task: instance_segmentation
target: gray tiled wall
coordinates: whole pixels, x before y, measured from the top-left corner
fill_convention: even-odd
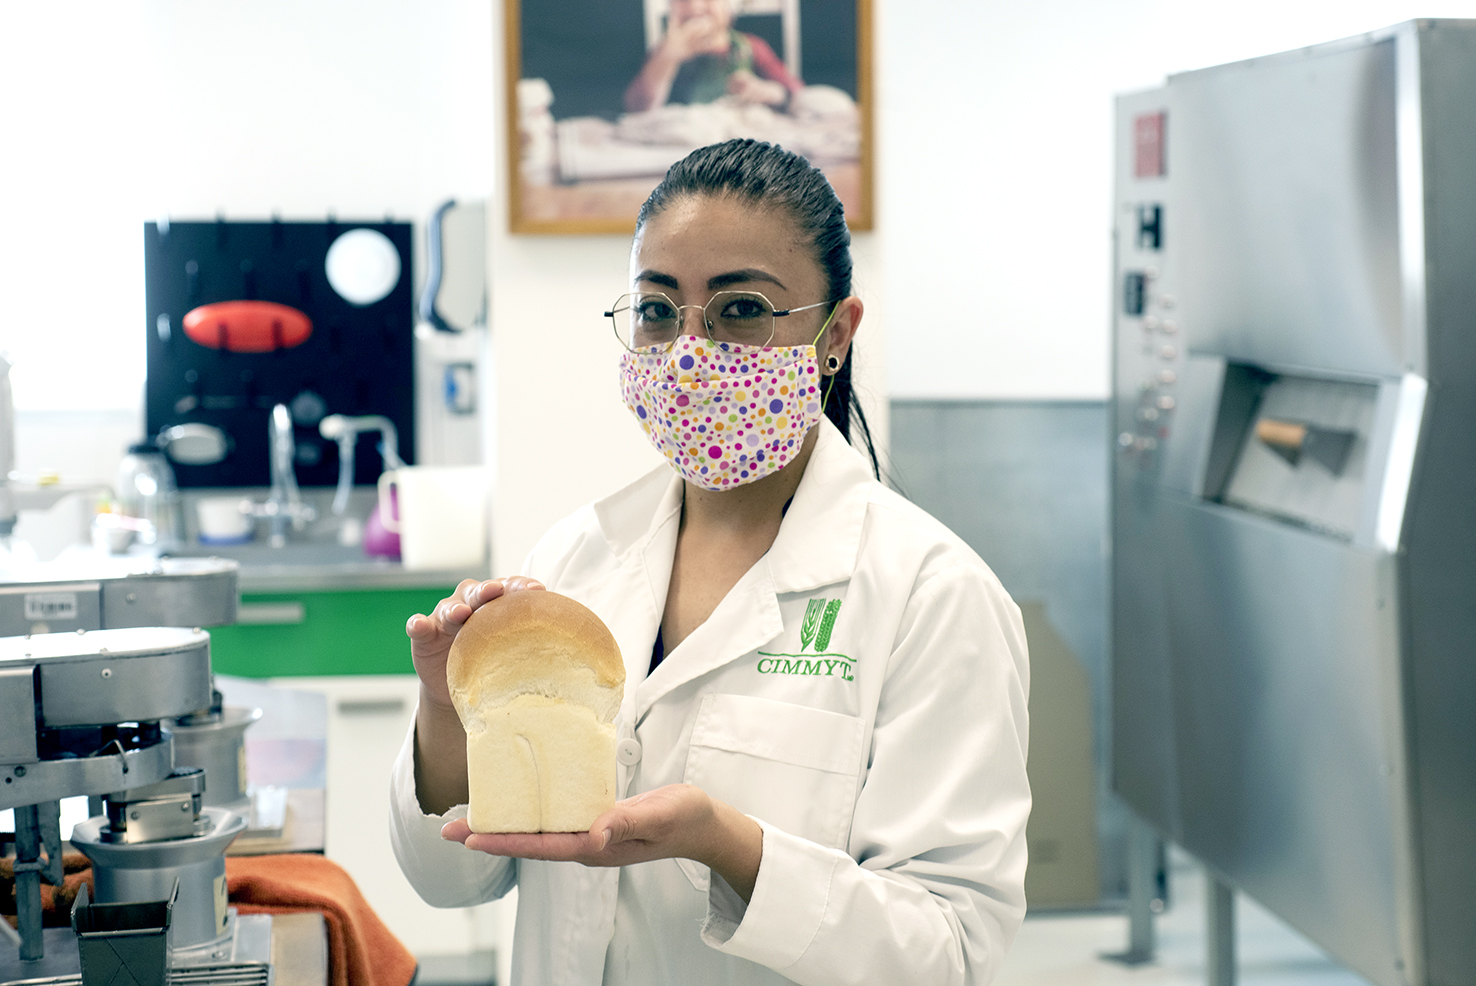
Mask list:
[[[1086,668],[1092,684],[1101,878],[1104,898],[1118,898],[1126,891],[1122,849],[1123,807],[1109,794],[1108,635],[1108,429],[1106,404],[1090,402],[893,401],[891,408],[891,479],[896,487],[955,531],[983,557],[1015,599],[1043,601],[1048,618]]]

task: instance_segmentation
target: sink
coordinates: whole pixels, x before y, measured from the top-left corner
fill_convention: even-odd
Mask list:
[[[362,546],[344,546],[334,541],[308,540],[274,548],[264,541],[235,545],[202,545],[195,543],[172,550],[169,554],[174,557],[212,557],[233,560],[240,564],[239,585],[243,593],[331,590],[365,588],[450,588],[466,577],[487,578],[489,573],[484,569],[439,572],[406,570],[398,561],[364,555]]]
[[[261,501],[269,491],[258,488],[190,490],[183,494],[188,542],[167,552],[174,557],[215,557],[237,561],[240,566],[239,584],[244,593],[334,589],[451,587],[464,577],[488,577],[484,568],[466,571],[444,572],[406,570],[398,561],[365,554],[362,545],[344,546],[337,541],[341,519],[331,513],[332,489],[303,488],[302,500],[315,508],[319,518],[304,531],[289,535],[288,543],[278,549],[271,546],[265,536],[265,525],[257,524],[258,539],[237,545],[212,545],[196,542],[194,499],[206,496],[232,496]],[[378,500],[376,487],[355,487],[348,504],[348,516],[366,519]]]
[[[264,542],[250,542],[234,545],[217,545],[191,544],[172,550],[169,554],[179,557],[218,557],[237,561],[244,568],[277,567],[310,567],[375,564],[391,565],[395,563],[387,559],[366,556],[361,545],[346,546],[333,542],[307,541],[289,543],[277,549]]]
[[[365,555],[362,545],[343,546],[338,539],[341,520],[331,513],[332,489],[306,488],[302,490],[302,502],[317,511],[318,519],[306,525],[305,530],[289,533],[287,543],[281,547],[272,547],[267,538],[267,523],[256,523],[256,539],[244,543],[221,545],[200,543],[195,540],[197,533],[195,501],[201,498],[233,498],[261,502],[270,491],[258,488],[189,490],[183,496],[183,511],[186,522],[187,542],[167,552],[178,557],[216,557],[238,561],[244,572],[256,569],[341,569],[346,566],[379,568],[399,566],[397,562]],[[366,518],[376,502],[377,489],[355,488],[349,502],[351,516]]]

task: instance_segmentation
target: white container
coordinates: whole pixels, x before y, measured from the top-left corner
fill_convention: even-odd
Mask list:
[[[242,510],[242,497],[209,497],[198,500],[196,509],[199,526],[199,539],[202,544],[225,545],[243,543],[251,540],[253,533],[253,518]]]
[[[485,566],[488,546],[487,497],[489,486],[489,471],[480,466],[410,466],[384,472],[379,479],[379,512],[384,528],[399,535],[402,565],[410,570],[469,570]],[[396,509],[390,507],[392,489]]]

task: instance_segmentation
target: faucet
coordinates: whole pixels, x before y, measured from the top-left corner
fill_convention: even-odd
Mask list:
[[[316,518],[316,510],[302,502],[295,476],[295,445],[290,411],[285,404],[278,404],[273,407],[268,423],[271,486],[268,498],[255,514],[271,518],[270,545],[275,548],[285,547],[289,522],[294,533],[303,531],[307,523]]]
[[[335,414],[324,418],[319,425],[320,434],[325,438],[336,440],[339,448],[340,476],[332,510],[335,515],[345,515],[353,483],[355,448],[359,433],[367,431],[379,431],[383,437],[381,450],[383,465],[386,470],[403,468],[405,464],[398,454],[397,430],[393,421],[382,415],[349,416]]]
[[[401,468],[405,465],[398,455],[398,442],[396,426],[389,418],[379,415],[349,416],[334,414],[322,419],[319,426],[320,434],[325,438],[336,440],[338,445],[340,469],[337,490],[332,505],[332,513],[340,518],[339,543],[348,546],[362,543],[364,525],[360,519],[348,515],[347,508],[353,485],[355,450],[359,433],[367,431],[378,431],[382,434],[381,453],[384,469],[388,470]]]

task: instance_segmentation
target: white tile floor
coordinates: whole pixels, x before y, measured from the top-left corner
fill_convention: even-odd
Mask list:
[[[1104,953],[1123,952],[1127,943],[1127,920],[1121,915],[1100,915],[1027,918],[996,981],[996,986],[1199,986],[1205,982],[1205,916],[1203,872],[1189,857],[1175,851],[1170,855],[1171,907],[1157,918],[1157,961],[1133,969],[1099,958]],[[1345,969],[1285,923],[1243,896],[1236,897],[1238,983],[1244,986],[1370,986],[1365,979]]]

